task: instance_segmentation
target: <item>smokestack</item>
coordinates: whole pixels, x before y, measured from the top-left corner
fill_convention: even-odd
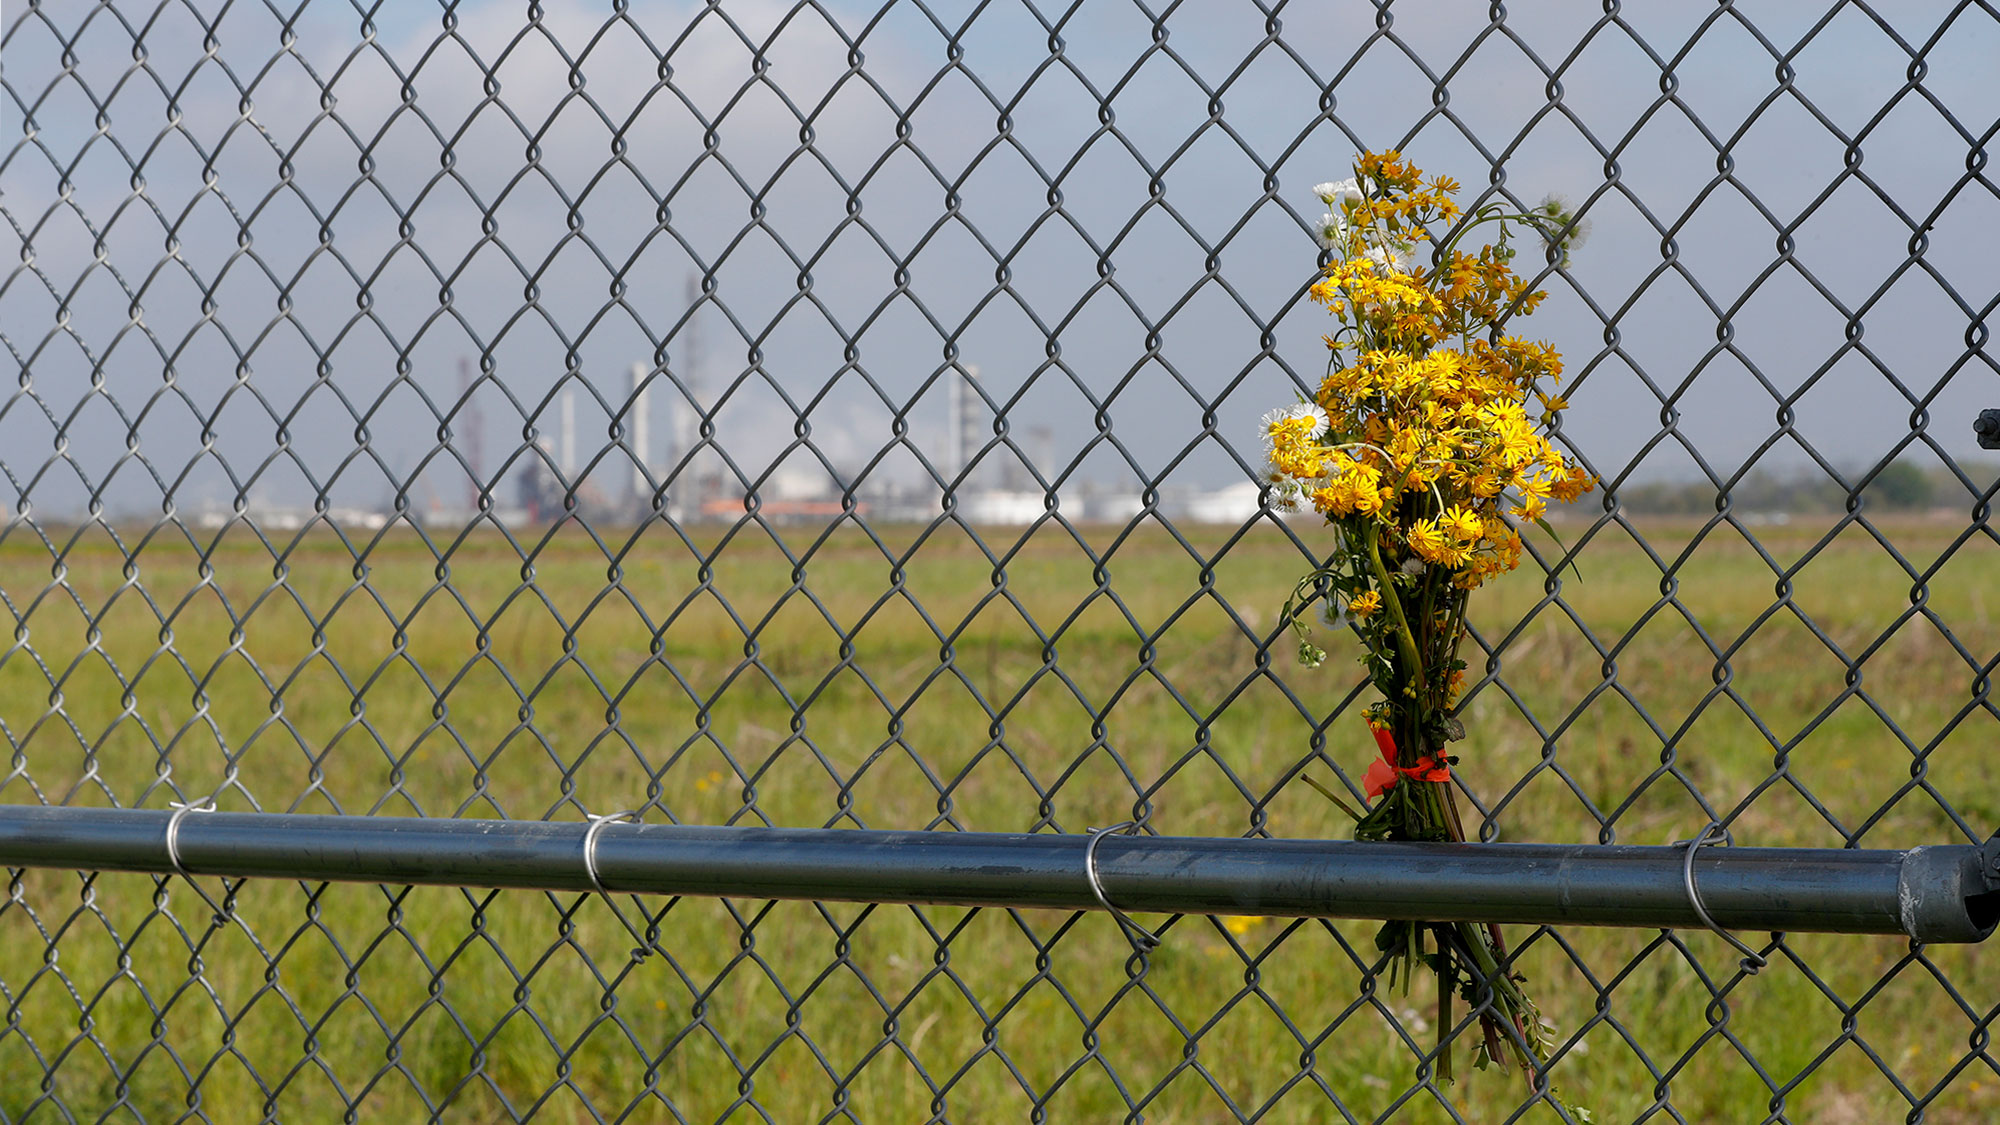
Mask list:
[[[573,486],[576,467],[575,400],[573,384],[565,384],[560,401],[560,426],[559,467],[568,484]]]
[[[964,454],[961,429],[959,423],[963,408],[964,389],[962,380],[955,371],[947,384],[946,452],[944,462],[944,474],[948,480],[958,475],[964,465]]]
[[[1040,470],[1045,477],[1054,477],[1057,471],[1054,465],[1054,445],[1052,429],[1046,425],[1036,425],[1029,429],[1029,452],[1033,469]],[[1013,466],[1020,476],[1020,489],[1025,491],[1031,488],[1035,476],[1028,466],[1021,466],[1017,461]]]
[[[703,360],[700,335],[702,290],[699,274],[691,269],[685,279],[684,294],[688,309],[681,367],[684,392],[673,397],[675,458],[685,459],[684,476],[679,487],[683,506],[691,518],[699,518],[708,493],[701,468],[696,463],[692,453],[700,439],[699,413],[704,407],[700,365]]]
[[[483,459],[483,415],[477,400],[473,395],[474,379],[472,361],[462,356],[459,365],[459,385],[460,395],[458,432],[454,436],[463,451],[469,467],[469,487],[468,504],[471,511],[480,511],[480,499],[486,487]]]
[[[981,371],[976,365],[966,365],[962,378],[955,378],[950,382],[948,431],[949,439],[948,464],[953,475],[963,472],[969,467],[975,452],[983,444],[982,431],[983,412],[981,400],[974,390]]]
[[[643,503],[650,494],[648,473],[650,446],[649,391],[646,381],[648,370],[644,363],[634,362],[630,370],[633,391],[631,408],[630,439],[635,463],[632,490],[634,501]]]

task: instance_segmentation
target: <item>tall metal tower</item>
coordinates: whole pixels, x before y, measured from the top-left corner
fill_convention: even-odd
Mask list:
[[[692,270],[686,275],[685,300],[689,312],[685,330],[680,367],[683,391],[673,402],[674,455],[684,461],[679,491],[684,498],[685,519],[699,519],[708,496],[702,460],[692,454],[700,440],[700,415],[704,407],[701,373],[700,304],[702,296],[699,274]]]
[[[956,477],[967,469],[975,453],[983,444],[984,405],[975,388],[981,370],[975,365],[966,365],[962,378],[955,373],[948,381],[946,474],[948,480]]]
[[[650,448],[650,425],[648,369],[644,363],[634,362],[630,369],[632,391],[631,414],[629,428],[634,467],[631,487],[634,506],[641,508],[646,506],[651,490],[648,475]]]
[[[473,391],[475,381],[470,357],[461,357],[459,364],[459,388],[460,400],[458,408],[459,426],[455,428],[454,438],[464,456],[468,469],[468,506],[471,511],[479,512],[481,497],[487,490],[483,459],[484,437],[483,413]]]

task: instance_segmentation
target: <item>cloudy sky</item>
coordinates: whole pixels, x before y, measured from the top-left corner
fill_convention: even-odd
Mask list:
[[[463,501],[473,446],[488,480],[520,466],[527,434],[556,435],[566,386],[593,480],[622,492],[638,452],[656,478],[683,452],[668,420],[674,399],[714,408],[716,438],[752,479],[778,467],[909,482],[945,460],[948,384],[969,364],[1046,473],[1130,488],[1143,476],[1204,489],[1244,479],[1224,440],[1254,452],[1254,419],[1317,378],[1324,316],[1300,297],[1315,268],[1313,183],[1342,176],[1357,148],[1401,145],[1417,163],[1487,191],[1497,164],[1516,199],[1558,192],[1585,207],[1593,233],[1522,334],[1548,339],[1568,356],[1575,387],[1568,439],[1606,477],[1693,478],[1692,445],[1718,475],[1810,464],[1808,444],[1838,468],[1864,470],[1900,449],[1926,467],[1956,463],[1982,488],[1995,470],[1970,439],[1970,418],[2000,396],[1986,331],[2000,279],[2000,196],[1982,162],[2000,115],[2000,15],[1976,5],[1904,0],[1877,10],[1815,2],[1631,3],[1614,23],[1595,2],[1523,3],[1493,32],[1485,4],[1193,0],[1165,7],[1120,0],[785,4],[774,0],[542,4],[536,23],[519,3],[391,3],[370,23],[348,3],[236,4],[210,29],[195,17],[222,5],[56,2],[7,8],[0,124],[0,340],[16,391],[0,415],[0,461],[43,513],[78,511],[93,491],[120,514],[225,502],[242,491],[268,502],[378,505],[407,477],[413,502]],[[613,416],[629,417],[631,363],[647,365],[654,422],[645,450],[611,445]],[[490,373],[460,402],[463,359]]]

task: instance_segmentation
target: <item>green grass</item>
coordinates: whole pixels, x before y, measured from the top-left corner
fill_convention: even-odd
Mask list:
[[[1061,529],[991,535],[1001,568],[958,531],[884,530],[899,570],[860,532],[784,531],[799,568],[755,528],[726,543],[703,590],[699,562],[669,529],[652,527],[613,562],[583,534],[563,532],[523,560],[497,535],[472,536],[440,558],[407,531],[355,554],[324,531],[270,550],[238,527],[207,555],[167,535],[117,546],[99,529],[44,545],[18,530],[0,546],[0,583],[21,628],[0,666],[0,714],[15,749],[0,801],[155,806],[216,791],[225,809],[553,819],[641,806],[658,822],[1079,831],[1144,812],[1162,834],[1340,837],[1344,818],[1299,779],[1362,769],[1370,751],[1358,717],[1338,713],[1358,680],[1346,645],[1318,672],[1296,668],[1281,637],[1264,656],[1223,605],[1263,638],[1304,559],[1278,531],[1200,531],[1190,552],[1156,529],[1088,530],[1101,567]],[[632,961],[633,938],[602,900],[525,893],[259,883],[236,888],[225,928],[185,887],[138,876],[24,872],[0,916],[9,1025],[0,1036],[0,1110],[8,1120],[63,1120],[37,1079],[80,1118],[336,1120],[497,1121],[537,1106],[538,1120],[671,1120],[653,1090],[694,1121],[752,1121],[740,1085],[776,1120],[922,1121],[936,1103],[957,1122],[1025,1120],[1040,1096],[1052,1121],[1116,1120],[1140,1096],[1152,1122],[1233,1120],[1203,1071],[1246,1113],[1274,1098],[1270,1121],[1334,1120],[1320,1082],[1363,1119],[1447,1121],[1430,1091],[1409,1096],[1417,1058],[1387,1016],[1429,1047],[1432,995],[1363,992],[1373,924],[1186,918],[1174,923],[1135,992],[1117,928],[1101,915],[748,902],[619,900],[633,925],[652,912],[665,955]],[[2000,825],[1990,714],[1971,708],[1977,678],[1950,638],[1983,663],[2000,647],[1993,545],[1971,541],[1931,578],[1925,616],[1910,619],[1912,579],[1859,527],[1818,550],[1816,527],[1758,529],[1780,569],[1804,560],[1775,615],[1779,577],[1740,534],[1649,525],[1649,543],[1674,568],[1679,606],[1663,601],[1662,569],[1616,526],[1595,533],[1554,606],[1539,574],[1519,573],[1477,599],[1478,628],[1507,645],[1468,709],[1461,773],[1507,839],[1662,843],[1691,836],[1708,818],[1693,791],[1734,818],[1742,844],[1889,847],[1958,841]],[[1761,1121],[1778,1085],[1792,1121],[1900,1121],[1911,1108],[1871,1054],[1922,1098],[1957,1065],[2000,988],[1971,950],[1798,934],[1765,973],[1734,984],[1720,1036],[1699,974],[1727,980],[1735,955],[1709,934],[1514,929],[1531,990],[1564,1034],[1605,1013],[1556,1070],[1561,1087],[1607,1122],[1644,1117],[1659,1085],[1624,1036],[1665,1069],[1701,1043],[1668,1085],[1687,1121]],[[1974,1123],[2000,1112],[1993,1071],[1982,1059],[1952,1078],[1924,1119]],[[1501,1120],[1522,1100],[1519,1079],[1489,1071],[1446,1090],[1466,1120]],[[1919,571],[1931,568],[1962,528],[1912,521],[1884,531]],[[1919,786],[1892,721],[1929,753]],[[1313,1078],[1289,1086],[1309,1049]]]

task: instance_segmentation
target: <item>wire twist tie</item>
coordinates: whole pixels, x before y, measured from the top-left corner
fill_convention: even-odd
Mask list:
[[[600,815],[585,814],[589,823],[583,839],[583,857],[586,873],[597,894],[609,896],[610,892],[602,882],[598,868],[596,851],[599,833],[607,824],[618,821],[636,821],[638,814],[633,809]]]
[[[215,926],[227,925],[229,919],[227,912],[195,879],[185,867],[179,852],[179,837],[182,821],[189,813],[216,812],[213,795],[203,797],[191,802],[170,802],[171,813],[164,832],[164,846],[170,867],[197,893],[211,909]]]
[[[1136,923],[1121,909],[1109,901],[1101,881],[1096,856],[1097,847],[1105,837],[1112,834],[1139,834],[1145,830],[1135,821],[1125,821],[1102,828],[1087,828],[1088,840],[1084,854],[1084,866],[1087,884],[1098,904],[1112,915],[1136,953],[1143,954],[1160,944],[1160,937]]]
[[[639,822],[639,814],[633,809],[601,815],[585,814],[588,822],[583,842],[583,856],[586,873],[596,893],[602,896],[614,915],[639,944],[631,952],[635,963],[644,960],[651,952],[652,940],[630,922],[612,898],[612,894],[602,882],[598,868],[596,852],[599,834],[605,825],[618,821]]]
[[[1695,856],[1701,847],[1712,845],[1733,845],[1733,837],[1719,822],[1711,820],[1693,840],[1675,842],[1686,845],[1683,866],[1683,883],[1689,903],[1706,928],[1726,941],[1744,955],[1739,965],[1746,975],[1755,975],[1768,964],[1768,959],[1733,934],[1716,923],[1706,909],[1698,891],[1694,870]]]
[[[169,807],[173,810],[165,827],[164,846],[169,864],[175,873],[185,879],[193,878],[184,866],[179,851],[179,834],[182,820],[188,813],[216,811],[213,796],[206,796],[192,802],[170,802]]]

